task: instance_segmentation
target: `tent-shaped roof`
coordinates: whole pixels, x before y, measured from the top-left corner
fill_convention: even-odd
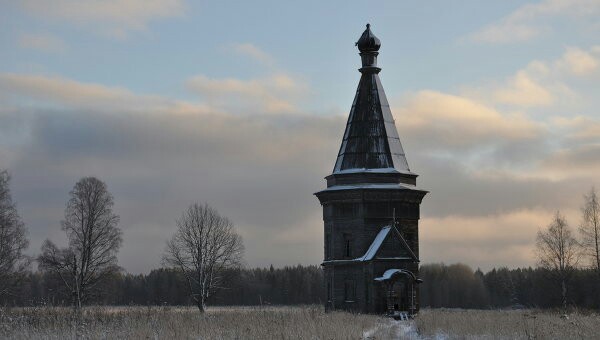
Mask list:
[[[376,67],[377,49],[360,50],[363,58],[363,68],[359,69],[362,74],[347,123],[343,139],[336,162],[333,174],[356,170],[371,171],[376,168],[381,171],[411,174],[397,131],[393,117],[382,85],[378,75],[380,68]],[[361,38],[366,41],[380,41],[371,33],[369,26]]]

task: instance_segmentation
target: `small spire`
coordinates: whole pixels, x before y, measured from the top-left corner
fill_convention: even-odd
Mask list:
[[[360,52],[374,52],[378,51],[381,46],[380,40],[371,32],[369,22],[366,25],[366,30],[362,34],[358,41],[354,44],[359,47],[358,48]]]

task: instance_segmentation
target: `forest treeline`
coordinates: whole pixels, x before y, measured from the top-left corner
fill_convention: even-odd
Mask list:
[[[558,308],[562,306],[561,283],[555,280],[551,271],[541,268],[493,269],[485,273],[480,270],[473,271],[469,266],[462,264],[445,265],[441,264],[429,264],[421,266],[420,276],[424,281],[420,286],[421,306],[436,308],[442,307],[455,308]],[[574,270],[568,284],[567,306],[589,309],[600,309],[600,276],[597,270],[580,268]]]
[[[561,287],[554,280],[548,279],[549,272],[539,268],[510,269],[504,268],[494,269],[485,273],[479,270],[473,271],[469,266],[462,264],[427,264],[421,266],[420,275],[424,282],[420,285],[421,303],[423,307],[437,308],[441,307],[486,309],[491,308],[561,308]],[[321,304],[325,295],[322,270],[317,266],[298,266],[279,268],[229,269],[225,275],[227,286],[209,297],[209,305],[270,305]],[[105,305],[194,305],[187,290],[186,281],[177,269],[155,269],[148,274],[135,275],[124,273],[116,274],[101,290],[111,294],[101,294],[93,298],[89,303]],[[28,306],[53,305],[70,305],[69,295],[52,275],[36,272],[30,273],[15,295],[5,298],[2,304]],[[594,269],[577,269],[570,281],[568,301],[570,306],[589,309],[600,309],[600,277]]]
[[[208,305],[259,305],[263,304],[284,305],[313,304],[322,303],[324,294],[322,269],[317,266],[303,266],[299,265],[280,268],[227,269],[224,274],[224,286],[208,298]],[[89,304],[112,305],[195,305],[190,296],[187,281],[180,271],[175,269],[162,268],[153,270],[148,274],[117,273],[103,285],[96,296],[90,297]],[[31,272],[13,295],[0,300],[1,304],[28,306],[49,305],[69,305],[71,302],[69,293],[55,276],[40,272]]]

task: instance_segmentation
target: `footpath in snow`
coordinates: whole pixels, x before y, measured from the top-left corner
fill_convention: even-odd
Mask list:
[[[413,320],[403,321],[399,321],[389,318],[384,322],[380,323],[375,327],[364,332],[363,337],[364,340],[384,339],[389,339],[391,336],[395,339],[422,339],[416,331],[416,327]]]

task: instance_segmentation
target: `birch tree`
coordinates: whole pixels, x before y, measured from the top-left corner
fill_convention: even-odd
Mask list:
[[[200,312],[204,312],[207,299],[216,290],[223,287],[222,274],[224,269],[239,266],[243,258],[244,249],[241,236],[237,234],[231,221],[206,204],[202,205],[195,203],[190,206],[176,222],[177,228],[175,233],[167,243],[163,260],[165,265],[174,267],[181,271],[185,277],[190,294]]]
[[[70,193],[70,197],[65,210],[65,218],[61,223],[68,240],[68,247],[60,250],[52,241],[46,240],[41,248],[42,252],[38,259],[40,270],[56,274],[71,294],[74,307],[79,308],[92,295],[97,292],[102,282],[119,270],[117,263],[117,254],[122,242],[122,234],[118,226],[119,218],[112,210],[114,204],[112,195],[108,191],[105,183],[94,177],[86,177],[79,180]]]
[[[566,309],[567,303],[567,286],[578,263],[579,257],[579,244],[572,234],[567,222],[558,211],[549,225],[546,230],[538,232],[536,245],[538,258],[540,266],[548,270],[552,277],[560,285],[561,289],[562,306]]]
[[[10,177],[5,169],[0,172],[0,296],[11,294],[12,290],[15,286],[24,276],[30,264],[30,258],[23,253],[28,248],[27,231],[17,211],[16,206],[12,199],[9,187]]]
[[[588,195],[584,195],[584,204],[582,208],[583,221],[579,229],[581,237],[581,241],[584,253],[591,261],[592,266],[600,275],[600,203],[594,187],[593,186]]]

